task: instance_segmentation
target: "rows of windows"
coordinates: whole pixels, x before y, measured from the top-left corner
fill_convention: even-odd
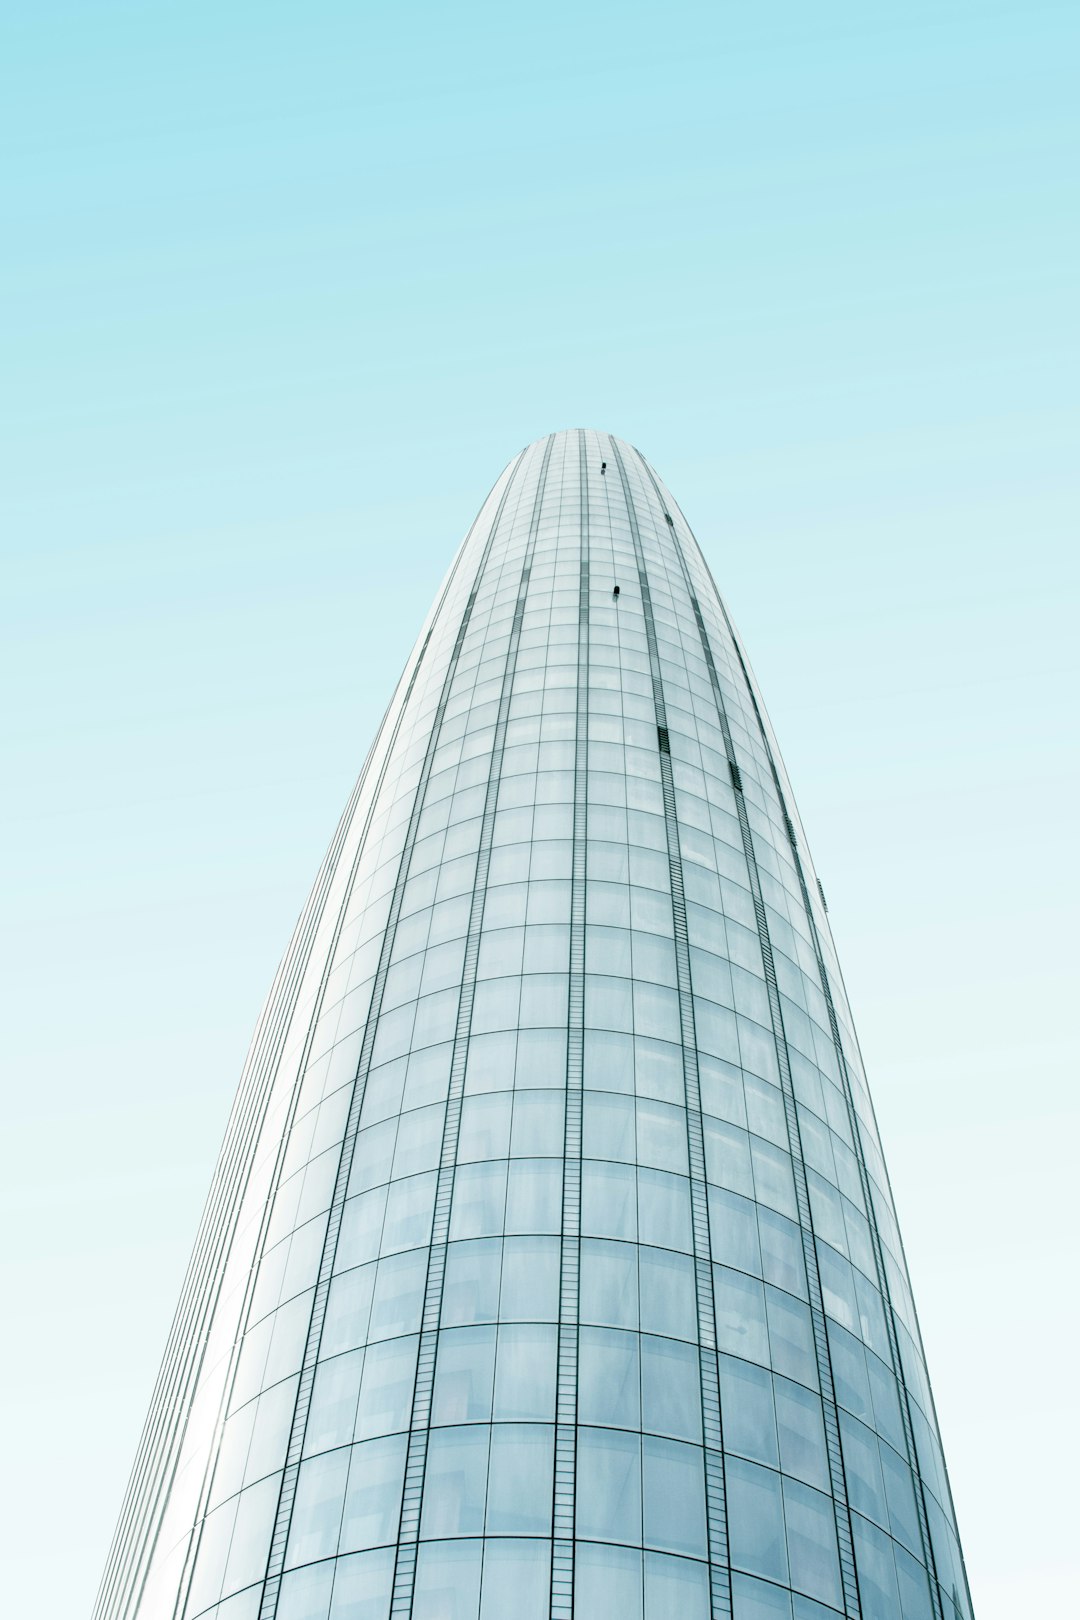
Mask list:
[[[453,1147],[452,1195],[420,1520],[413,1616],[548,1612],[570,989],[580,537],[578,444],[558,440],[538,509],[539,453],[529,452],[506,503],[455,659],[449,656],[472,575],[457,582],[400,727],[322,992],[312,996],[313,1035],[249,1307],[187,1613],[244,1620],[245,1580],[266,1556],[354,1079],[369,1017],[375,1018],[288,1538],[278,1615],[293,1620],[388,1614],[439,1166]],[[704,1616],[710,1612],[698,1309],[683,1053],[684,1018],[692,1011],[702,1115],[709,1249],[723,1421],[724,1481],[736,1620],[815,1620],[843,1607],[807,1266],[819,1273],[861,1584],[884,1616],[929,1617],[922,1537],[869,1219],[879,1222],[939,1566],[963,1590],[940,1455],[887,1183],[827,929],[822,939],[870,1180],[868,1209],[815,941],[758,717],[712,587],[691,547],[687,564],[710,637],[751,828],[795,1097],[784,1106],[758,927],[716,696],[664,506],[633,456],[627,459],[649,580],[679,833],[693,1003],[681,1004],[653,686],[633,536],[618,480],[595,478],[603,446],[589,437],[590,584],[579,1279],[576,1318],[575,1594],[582,1613]],[[460,1114],[446,1112],[487,790],[514,613],[531,534],[533,547],[498,778]],[[805,1165],[814,1236],[800,1230],[791,1134]]]

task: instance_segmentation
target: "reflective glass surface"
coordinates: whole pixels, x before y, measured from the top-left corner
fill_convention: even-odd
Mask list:
[[[601,433],[569,431],[536,442],[505,469],[462,545],[410,658],[280,968],[252,1043],[99,1596],[97,1620],[496,1620],[766,1620],[970,1620],[970,1603],[910,1288],[872,1109],[818,882],[776,744],[742,647],[680,509],[636,450]]]

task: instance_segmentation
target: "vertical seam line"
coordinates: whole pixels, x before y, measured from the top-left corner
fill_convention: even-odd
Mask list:
[[[648,574],[634,502],[618,442],[608,436],[619,475],[635,550],[648,646],[663,797],[677,971],[693,1239],[701,1400],[712,1620],[729,1620],[732,1610],[731,1581],[724,1453],[719,1391],[715,1303],[694,1010],[682,862],[661,667]]]

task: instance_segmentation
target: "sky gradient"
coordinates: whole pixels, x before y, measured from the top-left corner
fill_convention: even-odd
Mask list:
[[[59,1620],[89,1613],[243,1056],[274,969],[409,648],[457,543],[507,458],[551,428],[596,425],[639,445],[680,500],[748,646],[780,740],[829,903],[894,1182],[979,1620],[1069,1613],[1075,1599],[1076,1303],[1076,869],[1078,224],[1080,13],[1074,5],[964,3],[507,6],[41,3],[0,22],[2,623],[5,705],[6,1119],[3,1381],[9,1612]]]

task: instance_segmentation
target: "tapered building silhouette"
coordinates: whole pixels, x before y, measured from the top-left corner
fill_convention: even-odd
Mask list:
[[[971,1610],[915,1314],[879,1140],[824,906],[778,749],[739,640],[679,507],[638,452],[603,433],[570,431],[537,441],[504,470],[462,545],[408,663],[275,979],[246,1063],[98,1600],[98,1620],[582,1620],[966,1620]]]

